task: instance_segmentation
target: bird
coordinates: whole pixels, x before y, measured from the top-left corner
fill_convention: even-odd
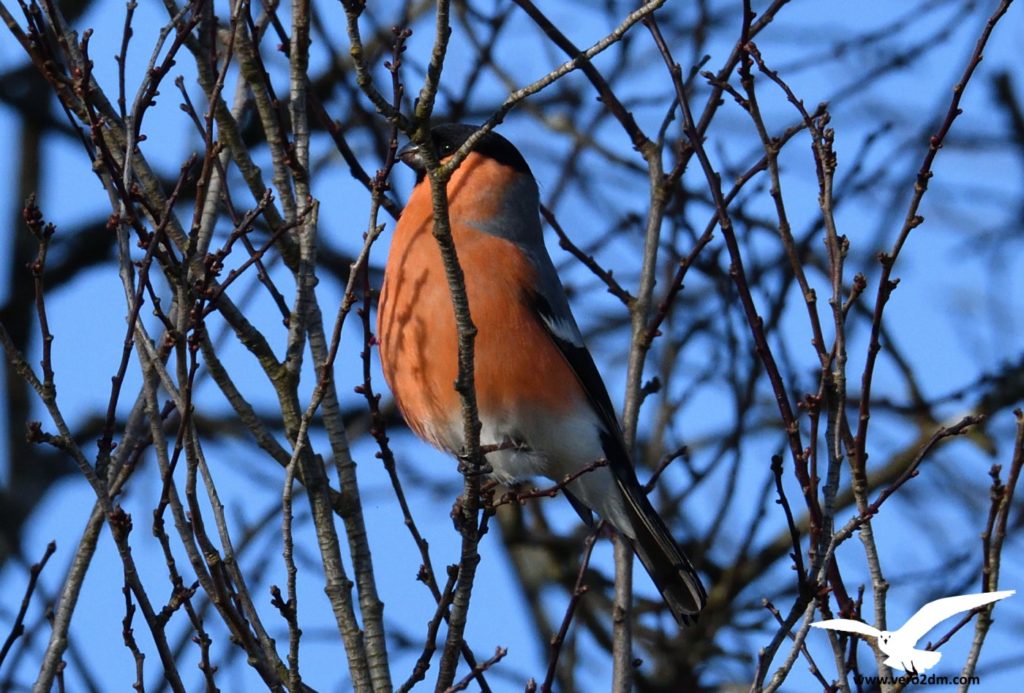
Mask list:
[[[1000,591],[962,595],[943,598],[929,602],[920,608],[902,627],[895,631],[879,630],[860,621],[849,619],[831,619],[812,623],[811,627],[853,633],[877,639],[879,649],[888,656],[884,663],[904,671],[922,673],[936,666],[941,658],[941,652],[916,649],[917,642],[942,621],[953,616],[1000,600],[1015,594],[1015,590]]]
[[[690,625],[708,599],[699,576],[652,505],[637,478],[609,395],[570,309],[568,298],[543,241],[538,185],[524,157],[508,139],[491,130],[477,141],[447,182],[448,208],[452,237],[463,274],[471,318],[476,328],[474,370],[481,444],[489,449],[486,459],[491,479],[503,484],[540,476],[565,484],[564,493],[583,521],[592,526],[594,511],[628,541],[680,626]],[[410,430],[432,445],[457,457],[465,447],[460,400],[453,386],[457,376],[457,330],[447,278],[433,230],[432,198],[422,149],[412,142],[398,152],[399,159],[414,170],[418,178],[393,232],[378,303],[377,339],[383,375]],[[479,128],[455,123],[433,126],[430,135],[440,161],[444,164]]]

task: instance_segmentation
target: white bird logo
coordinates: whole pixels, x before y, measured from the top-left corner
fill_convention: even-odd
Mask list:
[[[915,649],[917,642],[934,627],[942,621],[956,614],[974,609],[1014,595],[1016,590],[1001,591],[954,596],[931,601],[919,609],[902,627],[895,631],[881,631],[860,621],[848,619],[833,619],[812,623],[811,626],[824,629],[854,633],[877,638],[879,649],[888,656],[884,663],[892,667],[915,673],[921,673],[935,666],[941,658],[940,652]]]

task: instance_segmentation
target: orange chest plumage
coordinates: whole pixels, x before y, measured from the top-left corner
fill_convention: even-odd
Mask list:
[[[501,211],[506,168],[489,160],[471,155],[448,184],[449,210],[455,246],[464,274],[471,315],[477,330],[474,367],[478,404],[482,418],[516,419],[517,415],[544,410],[557,415],[577,403],[580,389],[574,375],[530,303],[537,272],[517,244],[479,229],[484,222],[492,227]],[[433,223],[429,183],[420,184],[414,191],[396,228],[386,267],[378,314],[378,338],[384,375],[408,424],[417,434],[441,448],[455,451],[461,446],[460,401],[453,387],[457,374],[457,334],[452,304],[440,252],[432,233]]]

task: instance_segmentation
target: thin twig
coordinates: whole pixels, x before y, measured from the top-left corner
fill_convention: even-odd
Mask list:
[[[45,567],[50,557],[56,552],[56,542],[52,541],[48,544],[40,561],[32,565],[29,570],[29,578],[21,604],[10,631],[0,650],[0,665],[1,667],[13,644],[25,632],[24,620],[34,592],[40,574]]]

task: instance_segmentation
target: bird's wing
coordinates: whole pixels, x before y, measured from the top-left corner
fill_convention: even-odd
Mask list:
[[[952,616],[1005,598],[1015,594],[1014,589],[1004,591],[970,594],[944,598],[929,602],[919,609],[896,633],[902,639],[906,639],[914,644],[940,622]]]
[[[532,248],[522,247],[536,272],[535,283],[531,292],[524,298],[552,340],[557,346],[581,385],[591,406],[598,415],[603,427],[609,436],[621,440],[620,429],[612,403],[592,357],[584,343],[582,335],[571,312],[565,292],[550,258],[541,245],[541,252],[535,252]],[[568,490],[563,491],[581,518],[589,525],[593,525],[593,516],[588,508]],[[628,472],[620,468],[624,455],[609,454],[607,461],[616,477],[623,473],[635,475],[627,460]]]
[[[702,609],[706,601],[706,593],[692,564],[681,552],[669,530],[651,504],[638,480],[623,439],[616,413],[599,372],[583,340],[570,310],[566,296],[549,257],[545,254],[527,250],[537,274],[536,285],[526,299],[576,376],[601,424],[600,439],[607,463],[622,497],[624,511],[635,537],[630,543],[678,621],[685,624]]]
[[[838,631],[854,633],[871,637],[878,637],[881,631],[869,625],[859,621],[848,619],[830,619],[809,624],[810,626],[824,629]]]
[[[524,248],[536,272],[536,284],[531,295],[525,298],[557,345],[577,377],[595,411],[599,416],[608,433],[621,436],[617,416],[600,374],[585,344],[581,333],[571,312],[565,292],[549,257],[545,251],[535,252],[528,248]],[[608,460],[610,465],[615,466],[614,460]]]

